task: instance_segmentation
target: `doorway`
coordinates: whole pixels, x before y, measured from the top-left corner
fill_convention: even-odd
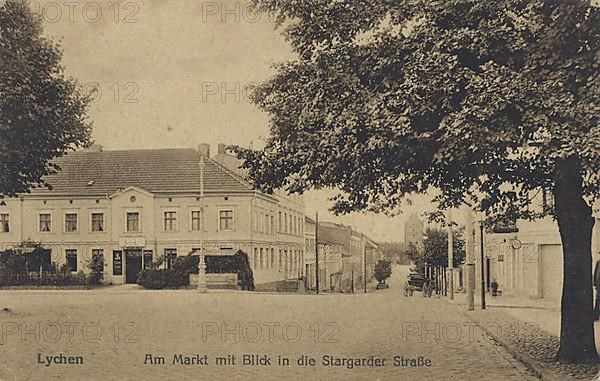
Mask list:
[[[127,284],[137,283],[138,274],[142,271],[142,249],[125,249],[126,265],[126,278],[125,280]]]

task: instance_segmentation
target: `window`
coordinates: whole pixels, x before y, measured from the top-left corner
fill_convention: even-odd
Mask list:
[[[233,211],[231,210],[221,210],[219,213],[219,230],[233,230],[234,224],[234,220]]]
[[[263,248],[260,248],[260,267],[261,269],[265,267],[265,263],[264,258]]]
[[[67,264],[71,272],[77,272],[77,250],[73,249],[68,249],[66,250],[65,251]]]
[[[144,250],[143,253],[143,263],[144,269],[150,269],[152,268],[153,252],[152,250]]]
[[[51,214],[47,213],[44,213],[39,215],[39,231],[42,232],[51,232]]]
[[[197,231],[201,230],[202,222],[202,215],[201,211],[192,211],[191,214],[191,230],[196,231]]]
[[[279,259],[278,266],[279,264],[279,269],[280,273],[282,271],[283,259],[282,251],[280,248],[279,253]]]
[[[275,216],[270,216],[270,231],[271,235],[274,235],[275,234],[274,217]]]
[[[275,266],[275,253],[273,248],[271,248],[270,264],[270,268],[274,268]]]
[[[177,222],[176,212],[170,211],[168,212],[164,212],[164,231],[173,231],[177,230],[176,222]]]
[[[288,217],[286,212],[284,215],[284,232],[287,233],[288,231]]]
[[[269,215],[267,214],[266,213],[264,222],[265,228],[264,233],[267,234],[269,234]]]
[[[104,266],[104,260],[103,249],[92,249],[92,261],[94,268],[93,270],[99,273],[102,277]]]
[[[279,218],[278,229],[281,233],[282,229],[282,212],[279,212]]]
[[[254,248],[254,262],[253,260],[254,269],[257,269],[258,265],[258,249],[256,248]]]
[[[76,213],[68,213],[66,214],[65,215],[65,232],[77,232],[77,223],[78,217]]]
[[[172,248],[168,248],[163,252],[165,252],[166,268],[169,269],[171,268],[174,261],[177,257],[177,249]]]
[[[91,228],[92,232],[103,232],[104,230],[104,214],[102,213],[92,213],[91,216]]]
[[[9,222],[9,214],[0,214],[0,232],[4,232],[7,233],[10,231]]]
[[[127,224],[126,229],[127,227],[127,232],[138,232],[140,231],[139,220],[139,213],[137,212],[128,212],[127,215]]]

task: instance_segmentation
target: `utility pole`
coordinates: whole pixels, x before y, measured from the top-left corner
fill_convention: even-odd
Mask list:
[[[363,266],[364,274],[363,280],[364,286],[364,292],[366,295],[367,291],[367,258],[366,243],[366,239],[365,241],[363,237],[364,244],[363,245],[363,256],[364,268]]]
[[[467,301],[468,311],[474,311],[475,308],[474,303],[475,281],[474,245],[473,215],[471,208],[467,206],[466,209],[465,239],[466,239],[465,245],[466,257],[466,281]]]
[[[206,268],[204,247],[204,227],[201,219],[201,224],[202,228],[200,232],[201,236],[201,241],[198,268],[198,278],[197,291],[200,293],[207,293]],[[204,155],[201,155],[199,164],[200,170],[200,197],[202,209],[202,218],[205,212],[204,203],[204,180],[205,164]]]
[[[484,256],[484,223],[483,218],[480,222],[480,241],[481,263],[481,309],[484,310],[486,309],[485,292],[485,279]]]
[[[453,272],[453,242],[452,213],[452,209],[449,209],[448,214],[449,225],[448,228],[448,266],[449,288],[449,299],[452,300],[454,299]]]
[[[318,237],[319,223],[318,212],[316,212],[316,216],[315,235],[315,262],[316,260],[315,267],[315,271],[316,289],[316,293],[319,294],[319,248]]]

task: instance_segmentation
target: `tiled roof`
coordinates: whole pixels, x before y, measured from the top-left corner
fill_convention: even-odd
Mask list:
[[[318,236],[319,243],[326,243],[339,245],[343,246],[347,250],[349,250],[352,231],[350,227],[345,226],[326,222],[322,222],[324,223],[319,223],[319,232],[318,230],[319,238]]]
[[[152,149],[142,150],[105,151],[100,152],[84,151],[71,153],[55,160],[61,169],[57,174],[48,176],[44,179],[52,186],[52,190],[37,188],[32,190],[31,194],[66,195],[106,195],[130,186],[136,186],[152,193],[200,192],[200,153],[193,149]],[[243,180],[213,160],[205,158],[204,175],[204,192],[220,191],[225,192],[236,192],[252,190],[250,186]]]

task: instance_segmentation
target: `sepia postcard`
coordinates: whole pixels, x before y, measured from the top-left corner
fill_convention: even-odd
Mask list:
[[[0,381],[55,380],[600,380],[600,25],[599,0],[0,0]]]

